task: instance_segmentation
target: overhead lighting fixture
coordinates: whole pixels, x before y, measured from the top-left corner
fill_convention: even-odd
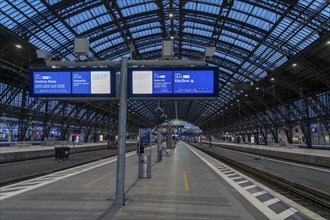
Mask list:
[[[239,100],[238,98],[237,102],[241,101]]]
[[[297,63],[293,63],[292,65],[293,67],[297,66]]]
[[[14,45],[18,48],[22,48],[22,46],[18,44]]]
[[[174,38],[174,36],[169,36],[171,37],[169,38],[173,40]]]
[[[328,45],[330,44],[330,40],[325,43]]]
[[[56,68],[56,66],[52,66],[52,68]]]
[[[269,80],[274,81],[276,79],[273,77]]]
[[[245,97],[249,96],[247,95],[249,94],[245,94]]]
[[[173,18],[174,17],[174,13],[172,12],[169,13],[169,18]]]
[[[256,86],[256,90],[259,90],[261,88],[257,87]]]

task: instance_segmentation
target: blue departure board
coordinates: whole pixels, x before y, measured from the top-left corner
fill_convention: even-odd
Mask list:
[[[107,68],[68,68],[66,69],[29,69],[29,95],[32,97],[46,97],[69,98],[103,98],[116,97],[116,91],[115,87],[116,77],[113,69]]]
[[[174,78],[174,82],[173,93],[176,94],[210,94],[214,93],[214,71],[212,70],[174,70],[173,73]]]
[[[94,70],[96,71],[72,71],[72,94],[110,94],[111,92],[111,72],[109,71],[98,71]]]
[[[172,94],[172,71],[160,71],[154,70],[156,71],[152,71],[153,75],[153,80],[152,84],[153,94]]]
[[[214,67],[202,67],[176,68],[128,68],[128,97],[135,97],[148,98],[159,97],[218,97],[218,69]]]
[[[75,94],[89,94],[91,91],[91,85],[90,87],[91,81],[91,75],[89,71],[75,71],[77,72],[72,72],[72,93]]]
[[[71,92],[71,73],[67,71],[52,72],[48,72],[46,71],[44,72],[35,72],[33,75],[33,80],[34,86],[33,88],[34,94],[70,94]]]

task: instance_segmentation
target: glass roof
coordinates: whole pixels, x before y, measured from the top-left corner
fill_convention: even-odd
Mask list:
[[[117,60],[130,54],[130,49],[126,42],[131,40],[136,50],[136,56],[140,59],[159,59],[161,55],[161,40],[175,35],[175,57],[182,59],[191,59],[202,58],[205,46],[216,45],[216,51],[210,65],[218,66],[221,74],[219,88],[224,99],[229,101],[235,99],[235,94],[225,91],[231,88],[233,83],[239,81],[249,81],[254,84],[288,61],[288,57],[295,55],[319,38],[322,31],[329,32],[328,24],[330,8],[324,0],[299,1],[295,0],[279,1],[275,0],[263,1],[245,1],[235,0],[232,6],[222,5],[223,1],[205,0],[187,0],[178,5],[177,1],[160,0],[131,0],[95,1],[91,0],[79,1],[49,0],[20,1],[4,0],[0,4],[1,24],[40,49],[46,50],[53,56],[62,60],[74,60],[78,58],[73,52],[73,41],[76,36],[83,36],[90,39],[90,54],[80,59],[102,59]],[[205,111],[211,114],[216,110],[211,107],[206,107]],[[173,18],[169,18],[169,12],[175,13]]]

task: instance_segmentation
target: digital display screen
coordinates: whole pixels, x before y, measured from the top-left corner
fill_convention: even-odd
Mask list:
[[[91,76],[90,72],[84,71],[78,71],[76,72],[72,72],[72,93],[75,94],[90,94],[91,92]]]
[[[153,87],[152,85],[153,90],[153,94],[171,94],[172,92],[172,71],[158,71],[156,70],[151,72],[153,72]]]
[[[100,68],[96,69],[86,68],[83,69],[71,68],[65,69],[29,69],[29,95],[32,97],[52,97],[65,98],[69,97],[76,98],[98,98],[115,97],[115,86],[116,78],[113,69],[107,68]]]
[[[218,69],[213,67],[207,67],[203,68],[199,67],[194,68],[190,67],[188,68],[128,68],[128,97],[135,97],[149,98],[156,97],[201,97],[214,97],[218,96]]]
[[[33,74],[34,92],[36,94],[70,94],[71,92],[71,74],[72,73],[63,71],[59,72],[50,72],[44,71],[46,72],[37,72]]]
[[[111,75],[110,71],[73,71],[72,74],[72,94],[110,94],[111,92],[111,79],[110,75]]]
[[[213,83],[214,75],[214,71],[210,70],[176,70],[174,71],[173,72],[174,78],[174,82],[173,93],[176,94],[212,94],[214,91],[214,81]]]
[[[133,93],[136,94],[171,94],[172,92],[172,71],[134,71],[132,72],[133,82]]]
[[[133,79],[133,93],[136,94],[152,94],[152,71],[133,71],[132,75]]]

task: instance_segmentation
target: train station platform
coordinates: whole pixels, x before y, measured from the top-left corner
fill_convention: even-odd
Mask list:
[[[325,167],[330,168],[330,150],[324,149],[315,149],[301,148],[290,146],[274,146],[262,145],[246,144],[242,144],[219,142],[211,142],[212,146],[216,146],[228,149],[233,150],[249,153],[257,154],[263,156],[275,158],[288,160],[296,162],[304,163],[312,165]],[[209,145],[210,142],[204,141],[201,143]]]
[[[107,219],[244,219],[248,220],[259,219],[323,219],[255,181],[180,141],[175,148],[170,150],[161,162],[156,162],[156,151],[152,150],[152,165],[151,178],[145,179],[138,179],[138,159],[135,151],[126,154],[125,206],[115,205],[116,163],[116,158],[102,160],[19,183],[10,185],[0,188],[0,220],[15,219],[74,219],[87,220],[96,219],[100,220]]]
[[[81,144],[73,146],[73,144],[67,145],[46,146],[38,145],[31,145],[22,147],[22,145],[12,146],[0,147],[0,163],[12,162],[31,159],[35,159],[54,156],[55,152],[55,147],[69,147],[71,153],[77,153],[97,150],[106,149],[108,144],[105,142],[99,143],[89,143]],[[130,140],[125,143],[130,144],[136,143],[136,141]]]

